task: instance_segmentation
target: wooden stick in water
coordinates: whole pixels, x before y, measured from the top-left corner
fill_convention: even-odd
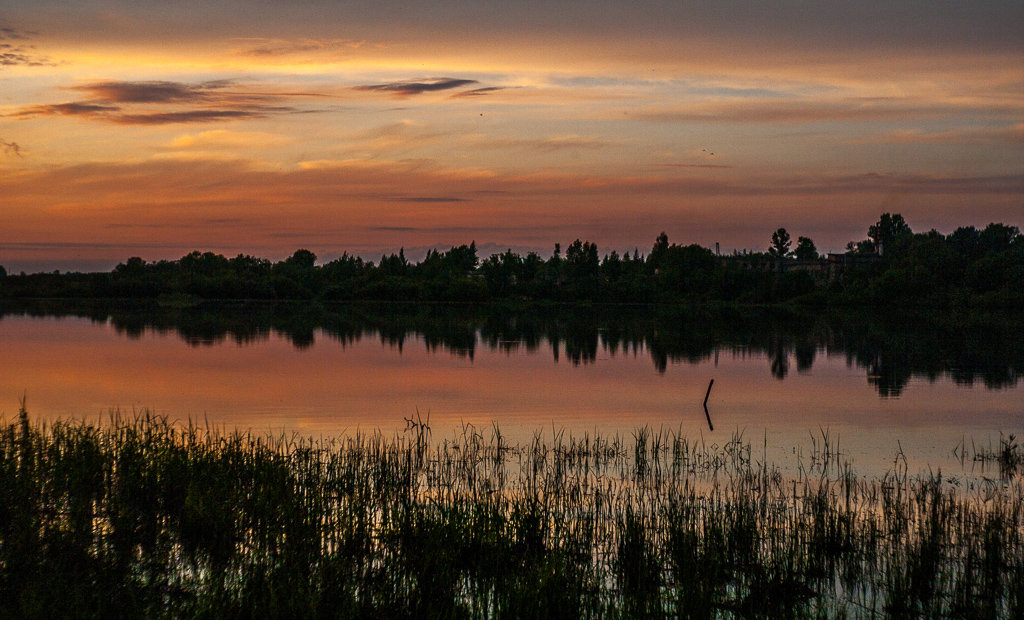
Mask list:
[[[709,383],[703,404],[705,412],[709,426],[709,430],[713,431],[713,427],[710,416],[707,406],[707,403],[713,383],[714,383],[714,379],[712,378]]]

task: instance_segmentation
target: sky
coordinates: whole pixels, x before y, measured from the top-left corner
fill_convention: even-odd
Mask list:
[[[556,0],[394,2],[223,0],[6,0],[0,7],[0,262],[8,271],[107,270],[131,256],[172,260],[194,250],[282,259],[302,247],[326,261],[346,252],[374,259],[404,247],[408,256],[475,241],[482,257],[508,248],[550,255],[554,244],[589,239],[605,252],[648,251],[662,230],[672,242],[733,250],[766,248],[776,228],[812,238],[820,251],[840,251],[886,212],[901,213],[916,232],[998,222],[1024,227],[1024,8],[1019,0],[744,2]]]

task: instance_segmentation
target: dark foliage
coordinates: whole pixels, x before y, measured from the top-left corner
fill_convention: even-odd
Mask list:
[[[993,223],[981,231],[965,226],[946,236],[934,231],[915,235],[900,214],[885,213],[868,231],[869,239],[850,243],[848,254],[820,257],[811,238],[799,236],[794,258],[790,235],[783,227],[772,233],[769,251],[718,256],[699,245],[675,245],[661,232],[646,258],[636,250],[619,255],[615,250],[601,257],[597,244],[577,239],[562,252],[558,243],[550,259],[531,253],[524,256],[508,251],[479,260],[474,242],[444,251],[430,250],[420,263],[411,263],[403,252],[382,256],[377,264],[347,254],[319,266],[316,255],[302,248],[280,263],[241,254],[231,259],[209,252],[193,252],[176,261],[147,262],[134,256],[108,273],[45,273],[0,277],[0,298],[107,298],[162,299],[182,303],[192,299],[434,301],[537,300],[567,302],[666,303],[715,301],[745,304],[801,303],[846,305],[1020,307],[1024,302],[1024,239],[1016,227]]]

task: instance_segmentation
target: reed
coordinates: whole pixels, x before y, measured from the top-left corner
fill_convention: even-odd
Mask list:
[[[67,420],[44,424],[31,421],[23,406],[16,421],[0,424],[0,617],[254,617],[459,617],[849,617],[872,616],[1020,617],[1024,612],[1024,478],[1018,473],[970,485],[937,474],[915,478],[897,464],[883,479],[862,479],[840,461],[838,446],[824,431],[813,439],[812,461],[788,479],[768,462],[751,460],[751,445],[738,433],[720,446],[664,429],[638,428],[631,437],[537,433],[527,442],[511,445],[496,426],[482,430],[467,424],[448,437],[434,439],[428,418],[409,419],[406,431],[390,437],[378,432],[330,438],[228,432],[145,413],[98,424]]]

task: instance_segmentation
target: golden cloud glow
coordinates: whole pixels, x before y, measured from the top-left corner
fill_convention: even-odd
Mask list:
[[[292,139],[282,135],[264,132],[245,132],[225,130],[213,130],[192,134],[181,135],[170,142],[169,148],[176,149],[199,149],[203,150],[218,149],[250,149],[269,148],[291,142]]]

